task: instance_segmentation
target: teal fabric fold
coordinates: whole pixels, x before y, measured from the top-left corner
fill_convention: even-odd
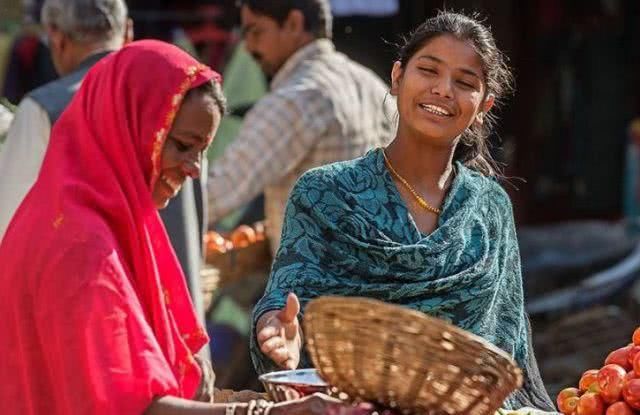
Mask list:
[[[295,292],[301,301],[302,313],[309,300],[322,295],[336,295],[368,297],[404,306],[444,319],[489,341],[513,356],[525,373],[525,388],[508,399],[504,406],[509,409],[531,406],[546,410],[554,410],[541,381],[530,344],[530,328],[524,308],[520,260],[511,204],[508,195],[497,182],[456,163],[454,180],[443,205],[437,228],[429,235],[422,234],[416,226],[385,165],[381,149],[374,149],[361,158],[313,169],[302,176],[292,191],[286,213],[281,243],[264,296],[256,305],[253,315],[254,324],[264,312],[284,307],[287,293]],[[257,347],[254,332],[251,338],[251,353],[257,372],[262,373],[276,369]],[[305,353],[300,366],[311,366]]]

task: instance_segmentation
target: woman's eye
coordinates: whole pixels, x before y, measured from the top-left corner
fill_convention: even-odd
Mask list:
[[[464,81],[458,81],[458,84],[462,86],[463,88],[470,89],[475,89],[475,85],[472,84],[472,83]]]
[[[175,140],[174,138],[175,145],[178,150],[182,152],[189,150],[190,146],[185,144],[178,140]]]
[[[432,74],[437,74],[437,72],[436,70],[432,68],[427,68],[423,67],[418,69],[422,70],[420,71],[426,72]]]

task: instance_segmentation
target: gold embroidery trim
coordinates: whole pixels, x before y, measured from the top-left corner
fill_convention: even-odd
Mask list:
[[[64,214],[60,213],[56,218],[53,223],[53,225],[54,229],[58,229],[60,227],[64,220]]]

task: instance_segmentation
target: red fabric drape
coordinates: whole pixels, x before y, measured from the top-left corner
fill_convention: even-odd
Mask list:
[[[208,340],[194,313],[183,275],[151,197],[151,190],[158,176],[162,145],[185,92],[219,75],[174,46],[157,41],[135,42],[101,60],[91,69],[70,105],[55,125],[39,177],[15,215],[0,246],[0,380],[0,400],[3,414],[141,414],[155,396],[168,394],[191,398],[200,382],[200,371],[192,356]]]

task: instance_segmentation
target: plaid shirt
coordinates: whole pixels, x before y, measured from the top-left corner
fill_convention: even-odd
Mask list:
[[[213,162],[207,179],[209,223],[214,223],[233,210],[245,204],[264,191],[265,203],[266,229],[274,254],[279,244],[285,209],[289,193],[298,178],[309,169],[333,162],[359,157],[371,148],[386,144],[393,138],[394,128],[395,101],[387,94],[388,88],[374,73],[337,52],[329,39],[319,39],[302,48],[290,57],[272,80],[270,93],[260,100],[246,115],[239,135],[225,151],[222,157]]]

